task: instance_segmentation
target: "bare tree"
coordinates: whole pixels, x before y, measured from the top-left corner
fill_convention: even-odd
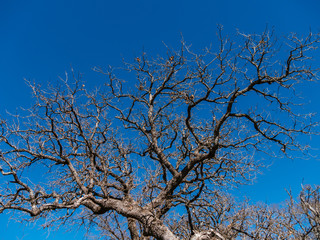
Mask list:
[[[30,83],[35,99],[34,106],[18,115],[1,121],[0,136],[0,169],[5,183],[0,189],[0,212],[11,210],[27,213],[33,218],[45,218],[49,226],[52,221],[76,221],[80,224],[94,224],[102,229],[107,239],[218,239],[272,239],[275,235],[282,239],[294,238],[298,232],[307,236],[307,224],[314,237],[318,234],[318,197],[315,209],[311,199],[315,199],[315,192],[301,196],[300,206],[291,199],[289,207],[271,210],[266,206],[249,206],[245,204],[236,204],[226,192],[227,187],[251,182],[263,164],[261,156],[290,156],[293,151],[303,152],[308,148],[298,139],[302,135],[311,134],[315,125],[311,114],[304,114],[299,105],[303,102],[295,93],[295,86],[300,83],[317,80],[317,70],[308,65],[320,36],[311,34],[301,39],[294,34],[278,42],[268,30],[260,34],[247,35],[239,33],[233,42],[223,36],[219,30],[217,46],[197,54],[183,41],[179,51],[168,50],[166,57],[149,58],[145,53],[121,69],[94,69],[107,77],[106,85],[93,92],[89,92],[78,77],[63,79],[63,84],[46,88]],[[119,76],[118,70],[123,74],[124,81]]]

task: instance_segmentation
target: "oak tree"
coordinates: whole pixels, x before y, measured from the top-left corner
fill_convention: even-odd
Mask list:
[[[0,170],[2,175],[0,193],[0,212],[8,211],[23,212],[29,220],[42,218],[49,227],[52,222],[71,224],[73,220],[78,224],[98,227],[107,239],[199,239],[319,239],[319,189],[305,188],[298,201],[291,197],[286,205],[280,208],[238,202],[227,193],[228,187],[249,183],[265,163],[262,158],[291,157],[293,152],[304,152],[308,149],[299,138],[303,135],[313,134],[316,125],[312,114],[304,113],[299,104],[303,102],[296,94],[297,85],[317,80],[317,70],[310,65],[310,60],[319,40],[319,36],[310,34],[303,39],[294,34],[277,40],[272,33],[267,30],[261,34],[237,34],[232,41],[218,31],[216,44],[197,54],[183,40],[178,51],[167,49],[167,54],[152,59],[144,53],[131,63],[125,63],[123,68],[94,68],[106,78],[105,85],[94,91],[87,90],[83,81],[74,75],[69,80],[67,74],[60,84],[45,87],[29,82],[34,96],[34,106],[18,114],[2,118],[0,126]]]

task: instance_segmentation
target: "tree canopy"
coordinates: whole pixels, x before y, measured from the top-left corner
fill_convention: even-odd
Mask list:
[[[0,212],[9,210],[27,213],[30,220],[43,217],[49,227],[52,222],[84,224],[89,227],[94,224],[107,239],[271,239],[314,239],[319,237],[319,188],[306,187],[302,192],[298,201],[291,197],[286,205],[278,208],[265,205],[251,205],[247,202],[238,202],[227,191],[230,186],[236,187],[250,182],[267,162],[262,160],[262,156],[276,157],[280,156],[291,157],[293,152],[306,152],[308,147],[299,137],[315,133],[317,124],[312,114],[303,112],[300,106],[303,102],[296,93],[298,84],[317,80],[317,69],[310,65],[310,60],[319,40],[319,35],[310,34],[302,39],[294,34],[277,40],[271,31],[267,30],[261,34],[239,34],[232,39],[224,37],[220,29],[217,43],[200,53],[195,53],[189,45],[182,40],[180,50],[167,49],[167,54],[153,58],[144,53],[131,63],[125,63],[122,68],[94,68],[107,79],[105,84],[94,91],[87,90],[84,81],[74,74],[61,79],[61,83],[43,87],[29,81],[36,102],[31,108],[1,120],[0,131],[0,168],[3,184],[0,189]]]

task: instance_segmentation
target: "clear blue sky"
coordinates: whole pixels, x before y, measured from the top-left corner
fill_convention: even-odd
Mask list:
[[[1,83],[0,94],[0,115],[6,110],[13,111],[19,106],[27,106],[31,103],[29,90],[22,79],[33,79],[42,83],[54,81],[72,66],[76,70],[82,72],[86,81],[92,86],[102,84],[104,79],[90,70],[94,66],[120,65],[123,58],[130,61],[144,50],[150,55],[160,53],[164,42],[173,47],[178,45],[181,32],[186,41],[199,49],[208,45],[214,40],[217,23],[224,25],[225,33],[232,34],[237,28],[243,32],[261,32],[267,26],[274,26],[278,35],[283,35],[290,32],[306,33],[311,29],[316,32],[320,30],[320,2],[316,0],[271,0],[267,1],[249,0],[231,0],[227,1],[205,0],[163,0],[159,1],[149,0],[120,0],[116,1],[100,0],[56,0],[52,1],[36,0],[0,0],[0,79]],[[292,189],[294,193],[298,193],[302,182],[306,184],[320,184],[320,161],[316,158],[307,161],[283,159],[274,163],[272,167],[259,176],[255,185],[242,188],[243,192],[256,201],[275,203],[282,201],[286,198],[285,188]],[[48,235],[45,231],[8,221],[8,217],[0,214],[0,240],[34,240],[47,239],[52,240],[81,239],[81,232],[76,235],[76,231],[67,234],[62,230]],[[320,113],[319,97],[320,85],[312,88],[306,88],[306,94],[311,102],[308,108]],[[316,149],[320,142],[319,138],[313,138],[311,143]],[[320,61],[313,64],[320,65]]]

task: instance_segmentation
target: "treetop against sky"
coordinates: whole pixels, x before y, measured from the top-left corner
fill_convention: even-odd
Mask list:
[[[109,66],[122,67],[123,61],[137,64],[136,57],[142,58],[144,52],[150,57],[170,57],[167,47],[179,51],[181,35],[192,51],[197,52],[212,44],[212,49],[217,49],[217,24],[222,24],[224,28],[222,32],[225,37],[235,38],[238,32],[245,34],[261,34],[267,28],[270,33],[274,29],[275,36],[280,40],[284,36],[294,32],[299,36],[307,36],[311,30],[316,33],[319,29],[318,3],[314,1],[270,1],[250,1],[196,1],[160,1],[120,1],[116,2],[102,1],[57,1],[50,3],[41,1],[19,2],[0,2],[0,29],[2,33],[0,74],[2,86],[0,90],[0,115],[6,117],[6,110],[14,114],[20,111],[19,107],[28,108],[36,100],[31,98],[31,91],[24,79],[44,85],[57,83],[59,75],[63,78],[66,70],[72,76],[70,69],[73,68],[75,73],[80,72],[86,88],[90,90],[104,85],[107,79],[91,69],[95,67],[105,69]],[[317,136],[300,139],[311,146],[312,152],[315,156],[305,160],[294,156],[291,160],[284,158],[268,161],[273,164],[256,177],[253,185],[244,186],[235,192],[240,196],[247,196],[255,202],[279,203],[288,198],[285,189],[292,190],[293,196],[297,196],[301,189],[301,184],[319,184],[318,171],[320,166],[316,151],[319,141]],[[11,222],[7,224],[7,215],[0,215],[1,231],[5,233],[1,238],[6,239],[43,239],[45,232]],[[304,113],[319,112],[318,97],[318,84],[299,85],[299,91],[307,104],[302,108]],[[63,239],[67,236],[73,237],[73,233],[65,234],[62,229],[56,233],[51,233],[47,239]],[[311,63],[316,69],[319,64],[318,52],[316,50]],[[282,155],[281,147],[276,150]],[[130,76],[124,73],[123,77]],[[265,159],[269,157],[260,155]]]

